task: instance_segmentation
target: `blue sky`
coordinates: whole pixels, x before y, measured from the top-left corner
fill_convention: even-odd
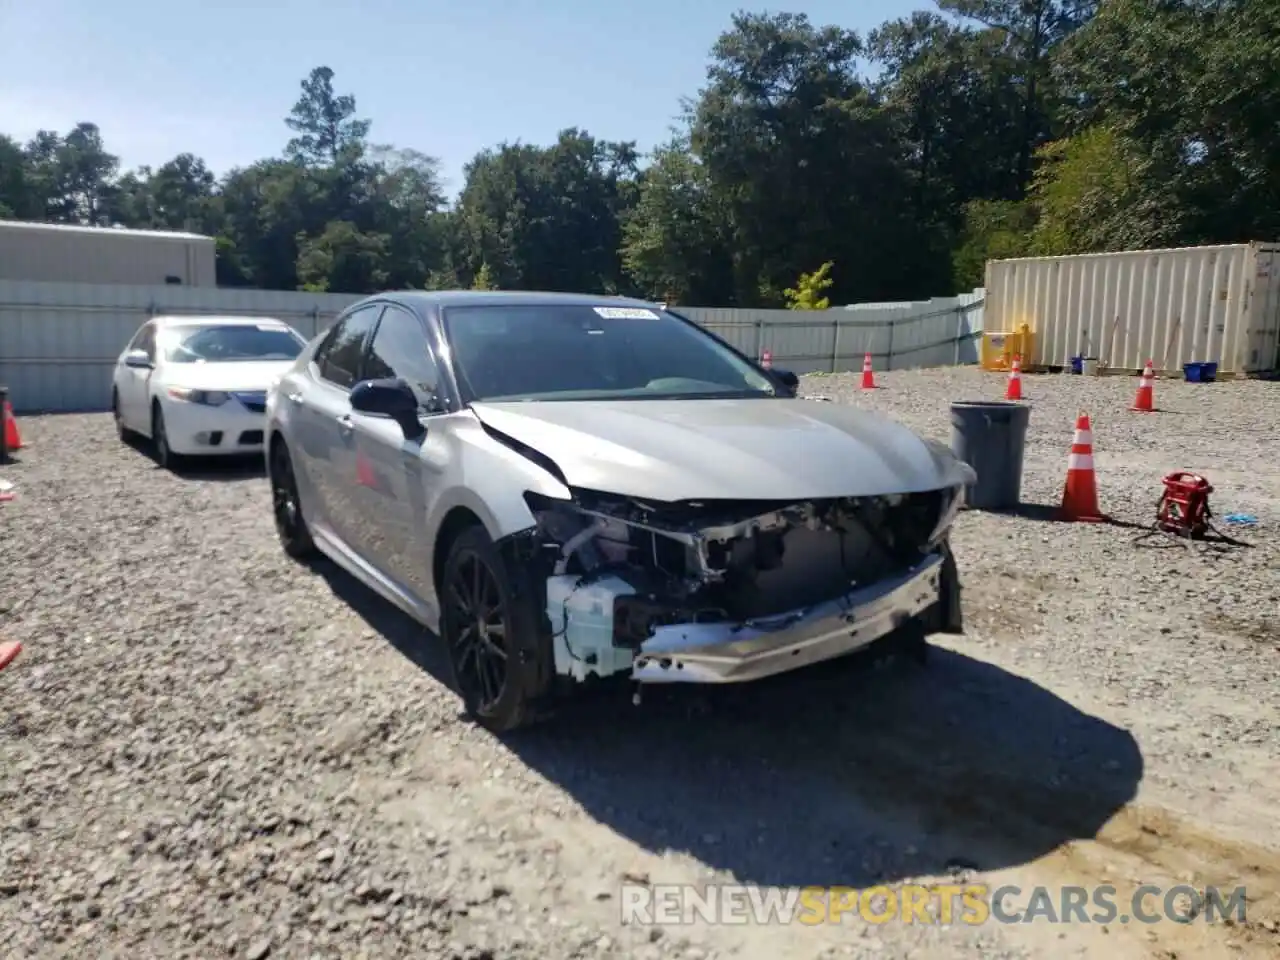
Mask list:
[[[337,90],[356,95],[359,113],[373,122],[370,139],[438,156],[451,194],[460,186],[463,165],[479,150],[506,140],[546,144],[564,127],[578,126],[601,138],[637,140],[642,151],[665,139],[683,96],[694,94],[704,81],[709,49],[736,9],[804,11],[818,24],[835,23],[863,31],[917,8],[932,8],[930,0],[822,0],[768,6],[718,0],[451,0],[229,0],[201,5],[191,1],[0,0],[0,131],[25,141],[40,127],[64,131],[80,120],[95,121],[124,166],[158,165],[185,150],[202,157],[218,173],[279,152],[290,135],[282,120],[297,97],[300,80],[317,64],[333,67]]]

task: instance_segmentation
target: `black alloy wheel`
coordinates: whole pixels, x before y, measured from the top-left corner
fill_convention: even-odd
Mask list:
[[[462,698],[466,712],[493,733],[507,732],[529,721],[529,702],[523,687],[522,662],[514,633],[517,620],[511,582],[497,549],[482,528],[472,527],[463,532],[452,545],[442,578],[441,601],[441,626],[456,687]]]
[[[301,559],[314,553],[314,543],[302,513],[296,478],[289,453],[284,443],[281,441],[273,444],[270,457],[269,474],[272,497],[273,516],[278,536],[284,550],[290,557]]]

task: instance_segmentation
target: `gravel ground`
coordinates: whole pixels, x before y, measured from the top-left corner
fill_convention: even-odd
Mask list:
[[[265,479],[237,464],[175,477],[116,440],[107,415],[24,418],[21,461],[0,468],[19,498],[0,507],[0,635],[27,645],[0,681],[0,957],[130,957],[760,958],[959,956],[1274,957],[1280,949],[1280,859],[1273,814],[1280,779],[1280,383],[1156,384],[1157,415],[1130,414],[1133,380],[1025,377],[1032,412],[1021,511],[1004,516],[966,511],[955,532],[969,633],[946,640],[927,670],[851,663],[730,691],[648,694],[643,705],[584,701],[547,725],[501,742],[460,720],[433,641],[330,565],[293,565],[275,546]],[[620,923],[621,884],[639,882],[868,885],[937,878],[1033,885],[1247,885],[1248,923],[1125,925],[646,926]],[[1002,397],[1003,378],[957,370],[880,374],[880,390],[861,392],[854,377],[806,377],[805,392],[886,411],[927,435],[948,439],[948,401]],[[1215,484],[1215,512],[1255,514],[1245,548],[1135,541],[1137,525],[1151,522],[1161,475],[1174,469],[1203,470]],[[1077,411],[1092,414],[1102,507],[1118,525],[1056,524],[1044,518],[1059,496]]]

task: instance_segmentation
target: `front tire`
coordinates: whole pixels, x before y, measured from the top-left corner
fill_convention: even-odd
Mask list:
[[[180,465],[182,458],[171,450],[165,426],[163,413],[158,402],[153,404],[151,422],[151,433],[153,456],[158,466],[163,469],[174,470]]]
[[[918,618],[902,626],[890,639],[889,650],[890,656],[922,668],[928,664],[931,647],[928,641],[928,632],[924,621]]]
[[[301,560],[315,554],[316,548],[303,514],[295,474],[287,447],[282,440],[272,444],[269,463],[269,474],[272,496],[273,513],[278,537],[285,553],[292,558]]]
[[[120,407],[119,391],[113,388],[112,395],[112,412],[116,430],[120,440],[126,443],[130,442],[134,436],[134,431],[125,426]]]
[[[465,529],[451,545],[441,579],[441,635],[445,643],[456,689],[461,696],[466,714],[492,733],[502,734],[526,725],[536,719],[529,688],[528,632],[536,630],[536,622],[523,591],[518,591],[496,546],[483,529],[477,526]]]

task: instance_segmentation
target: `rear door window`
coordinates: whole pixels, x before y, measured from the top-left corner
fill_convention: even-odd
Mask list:
[[[321,378],[337,386],[349,389],[362,377],[362,359],[369,334],[374,327],[383,308],[383,304],[374,304],[354,311],[338,321],[333,332],[317,352],[315,360]]]

